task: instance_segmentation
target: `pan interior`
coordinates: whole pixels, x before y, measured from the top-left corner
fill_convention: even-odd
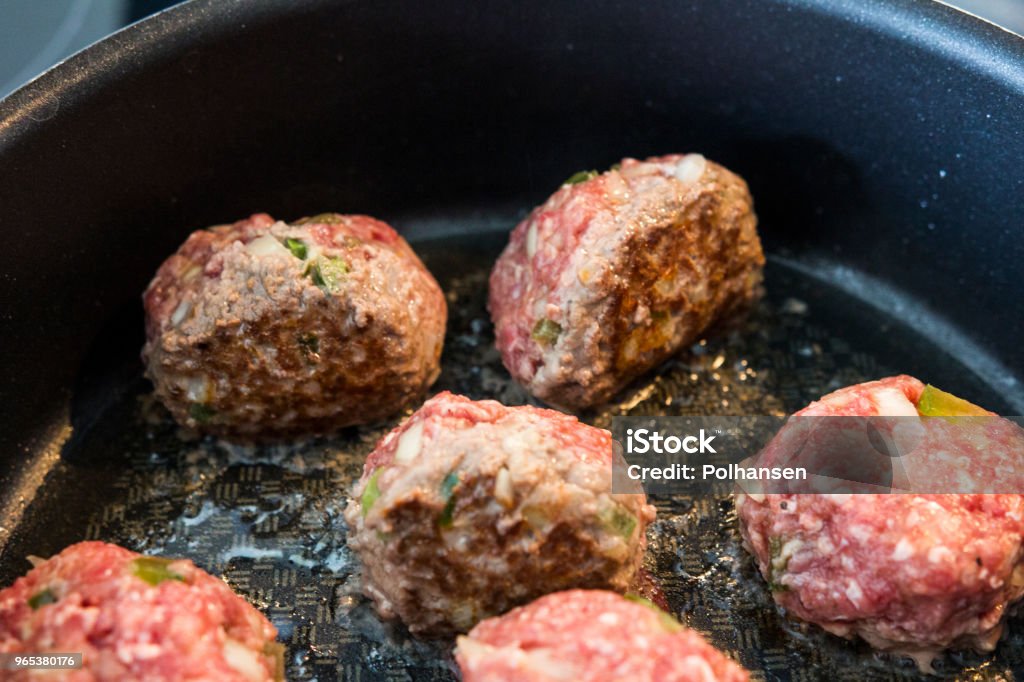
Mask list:
[[[30,496],[0,555],[0,584],[7,585],[29,568],[26,555],[47,556],[80,539],[103,539],[146,553],[187,557],[224,580],[267,614],[288,646],[287,677],[291,680],[454,680],[448,642],[423,642],[410,638],[400,626],[380,622],[360,592],[357,562],[345,546],[346,529],[342,516],[348,490],[377,439],[399,420],[374,427],[348,429],[335,437],[297,445],[253,448],[202,440],[177,428],[151,396],[132,344],[142,326],[141,310],[131,309],[109,323],[72,404],[72,428]],[[984,381],[925,328],[896,319],[844,287],[832,285],[786,253],[770,254],[766,274],[766,297],[746,320],[690,347],[651,377],[630,388],[616,405],[584,415],[585,421],[606,426],[615,414],[785,414],[841,386],[904,371],[998,411],[1011,409],[998,387]],[[864,644],[848,643],[784,620],[740,544],[730,498],[657,498],[658,520],[652,527],[646,563],[676,616],[767,680],[814,679],[918,679],[913,663],[875,655]],[[415,247],[447,293],[450,316],[441,376],[434,388],[519,405],[530,399],[510,380],[493,345],[492,328],[485,308],[488,270],[507,239],[507,232],[478,233],[476,225],[465,225],[464,236],[413,239]],[[1024,672],[1024,643],[1013,633],[992,658],[951,653],[935,664],[941,678],[962,680],[1009,679]]]

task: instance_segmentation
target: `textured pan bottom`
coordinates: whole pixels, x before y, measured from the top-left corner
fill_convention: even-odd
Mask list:
[[[186,556],[225,580],[268,614],[288,647],[288,680],[453,680],[448,642],[418,642],[397,626],[380,622],[359,592],[357,563],[345,547],[344,496],[377,439],[395,423],[348,430],[334,438],[290,447],[243,448],[203,441],[178,429],[152,400],[134,355],[126,354],[115,369],[104,364],[106,401],[83,401],[85,414],[11,534],[0,556],[0,584],[6,585],[29,568],[25,555],[47,555],[81,539],[104,539],[144,552]],[[619,405],[583,416],[589,422],[605,426],[615,414],[785,414],[838,387],[904,371],[998,411],[1012,411],[1003,398],[923,334],[777,257],[767,267],[767,297],[745,322],[697,344],[664,367],[656,378],[634,386]],[[764,680],[898,680],[920,678],[911,662],[874,655],[866,646],[842,641],[783,619],[739,542],[732,502],[727,498],[665,498],[654,499],[660,519],[652,526],[646,563],[675,614]],[[492,345],[492,330],[485,307],[487,273],[505,238],[505,234],[417,242],[415,246],[448,294],[450,318],[441,378],[434,387],[517,405],[528,401],[526,394],[509,380]],[[1022,624],[1015,620],[994,658],[952,654],[936,661],[940,678],[961,680],[1012,680],[1024,675]],[[142,321],[120,320],[111,335]]]

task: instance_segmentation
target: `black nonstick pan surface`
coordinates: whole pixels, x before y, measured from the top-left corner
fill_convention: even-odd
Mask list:
[[[500,365],[484,305],[487,273],[512,225],[576,169],[607,166],[623,157],[697,150],[741,173],[752,186],[768,258],[766,298],[743,324],[696,344],[607,408],[583,416],[604,426],[613,414],[784,414],[837,387],[891,373],[908,372],[1004,414],[1024,413],[1024,227],[1024,134],[1024,45],[1019,38],[933,2],[722,0],[716,2],[574,3],[192,2],[137,25],[83,52],[0,103],[0,363],[0,585],[27,571],[26,555],[47,555],[81,539],[105,539],[145,552],[188,556],[265,610],[288,645],[289,680],[452,680],[447,643],[421,643],[377,619],[358,591],[358,566],[345,548],[344,495],[372,445],[390,423],[299,445],[247,449],[198,439],[172,425],[141,376],[142,291],[158,265],[192,229],[264,210],[284,220],[327,210],[368,213],[392,222],[416,248],[448,294],[450,319],[439,389],[519,403],[527,400]],[[917,680],[914,666],[787,622],[777,611],[738,542],[730,499],[660,498],[646,564],[674,612],[765,680]],[[995,656],[947,655],[935,664],[941,678],[1016,679],[1024,674],[1024,621],[1014,619]]]

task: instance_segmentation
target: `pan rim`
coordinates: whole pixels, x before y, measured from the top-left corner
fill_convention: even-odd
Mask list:
[[[118,80],[145,71],[147,67],[184,50],[199,37],[213,37],[267,23],[282,15],[311,11],[333,3],[328,0],[261,0],[253,3],[227,2],[220,0],[187,0],[125,27],[69,56],[0,100],[0,155],[20,138],[40,131],[56,118],[60,108],[101,94],[105,88]],[[951,62],[973,70],[1020,93],[1024,93],[1024,38],[998,25],[941,1],[924,3],[917,0],[767,0],[778,10],[789,12],[794,10],[830,17],[936,54]],[[751,0],[733,0],[739,8]],[[341,5],[354,5],[360,0],[349,0]]]

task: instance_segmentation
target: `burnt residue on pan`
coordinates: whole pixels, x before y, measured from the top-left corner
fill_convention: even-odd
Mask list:
[[[359,591],[358,565],[346,547],[342,515],[346,493],[376,440],[397,422],[347,430],[335,437],[284,447],[238,447],[199,439],[178,429],[152,397],[138,367],[126,356],[109,403],[67,443],[13,529],[0,557],[0,584],[6,585],[28,568],[25,555],[47,555],[81,539],[104,539],[144,552],[186,556],[225,581],[268,614],[288,647],[288,680],[452,680],[451,642],[422,642],[409,637],[400,625],[381,623]],[[897,372],[911,373],[998,411],[1012,411],[1006,400],[930,337],[798,267],[783,253],[766,270],[767,296],[747,319],[696,345],[661,368],[657,376],[633,386],[618,405],[584,415],[585,421],[606,426],[614,414],[785,414],[836,388]],[[672,612],[765,680],[900,680],[921,678],[913,663],[878,655],[862,644],[846,642],[783,619],[740,543],[732,501],[728,497],[694,499],[657,497],[658,521],[652,526],[645,566],[661,588]],[[526,393],[509,380],[495,348],[485,304],[488,272],[507,235],[498,234],[418,241],[414,245],[447,292],[450,314],[442,374],[435,387],[515,405],[530,401]],[[936,661],[939,678],[955,680],[1011,680],[1024,673],[1024,644],[1018,623],[1011,623],[1010,634],[992,658],[954,653]]]

